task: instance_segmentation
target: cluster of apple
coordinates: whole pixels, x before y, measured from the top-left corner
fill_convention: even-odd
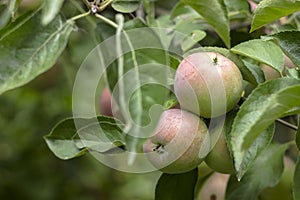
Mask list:
[[[234,173],[231,157],[228,150],[225,135],[225,127],[223,127],[222,132],[215,146],[211,149],[209,136],[214,129],[210,130],[203,119],[215,118],[224,114],[234,108],[241,97],[243,89],[242,78],[240,71],[233,62],[221,54],[214,52],[197,52],[183,59],[177,69],[174,82],[174,92],[180,104],[180,109],[174,108],[164,111],[161,116],[152,137],[147,140],[143,146],[143,149],[149,161],[158,169],[166,173],[181,173],[186,172],[198,166],[204,159],[209,166],[216,171],[223,173]],[[100,112],[104,115],[112,116],[113,107],[111,94],[108,88],[105,88],[100,97]],[[198,156],[201,148],[209,149],[204,156]]]
[[[174,84],[174,92],[180,104],[180,109],[170,109],[163,112],[161,116],[155,132],[151,138],[144,144],[143,148],[149,161],[157,168],[166,173],[181,173],[189,171],[196,167],[204,160],[213,170],[223,173],[233,173],[233,163],[227,147],[225,136],[225,126],[222,130],[221,135],[213,148],[210,147],[209,131],[203,118],[208,119],[215,118],[223,115],[234,108],[241,97],[243,89],[242,76],[237,66],[231,60],[220,54],[215,52],[198,52],[191,55],[182,60],[176,72]],[[207,151],[208,155],[199,156],[200,149],[212,149]]]
[[[186,172],[199,166],[199,177],[203,177],[203,166],[207,166],[214,171],[212,176],[205,181],[204,185],[197,196],[201,199],[212,197],[223,200],[229,175],[234,173],[233,161],[227,146],[226,135],[226,128],[222,122],[221,127],[209,129],[208,126],[208,121],[225,115],[236,106],[241,97],[243,89],[242,78],[241,74],[238,68],[231,60],[220,54],[215,52],[200,52],[192,54],[184,59],[182,61],[177,69],[174,82],[174,92],[179,102],[180,106],[166,110],[161,115],[157,126],[152,137],[147,140],[143,146],[143,150],[151,164],[165,173],[173,174]],[[291,181],[294,164],[291,160],[285,157],[285,169],[283,178],[277,186],[273,188],[268,188],[263,191],[260,196],[261,199],[270,199],[271,193],[280,196],[290,194],[291,186]],[[111,94],[108,88],[105,88],[100,97],[100,112],[104,115],[112,116],[113,107]],[[214,146],[210,146],[210,136],[216,131],[221,131],[221,134]],[[209,150],[205,156],[199,156],[200,148],[208,148]],[[290,64],[285,56],[285,66],[291,68],[295,66]],[[262,66],[266,78],[268,81],[270,73]],[[282,195],[275,193],[279,187]]]
[[[149,161],[158,169],[166,173],[182,173],[190,170],[196,167],[204,160],[208,166],[218,172],[228,174],[234,173],[233,162],[227,146],[226,137],[226,128],[223,123],[219,125],[222,126],[220,137],[213,147],[211,147],[209,138],[216,130],[220,132],[219,128],[213,129],[209,129],[203,119],[207,119],[216,118],[224,115],[235,107],[241,96],[243,90],[242,77],[238,68],[231,60],[220,54],[215,52],[198,52],[191,55],[182,60],[176,72],[174,84],[174,92],[180,104],[179,108],[174,108],[164,111],[161,116],[153,136],[143,145],[143,149],[147,156]],[[100,97],[100,112],[104,115],[112,116],[113,107],[111,94],[108,88],[105,88]],[[273,74],[267,66],[262,66],[266,79]],[[207,155],[198,156],[201,148],[208,148]],[[285,66],[291,68],[295,66],[290,64],[289,60],[285,55]]]

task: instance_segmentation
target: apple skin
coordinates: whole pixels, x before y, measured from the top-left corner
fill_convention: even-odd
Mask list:
[[[256,4],[253,0],[248,0],[248,1],[250,8],[251,12],[254,12],[257,6],[257,2]]]
[[[112,96],[110,91],[108,87],[105,87],[102,92],[100,96],[99,101],[100,114],[103,115],[109,116],[113,116],[112,109]]]
[[[203,185],[200,190],[195,199],[198,200],[224,200],[225,198],[227,184],[229,179],[230,175],[226,174],[223,174],[215,172],[203,183]]]
[[[271,188],[267,188],[262,191],[260,195],[260,200],[293,200],[292,189],[293,179],[295,167],[295,164],[289,157],[285,156],[284,159],[284,170],[281,178],[278,184],[275,186]]]
[[[165,173],[174,174],[187,172],[197,167],[203,160],[199,156],[199,152],[202,147],[203,143],[209,144],[209,141],[206,141],[208,134],[207,126],[200,118],[192,113],[178,109],[170,109],[163,112],[160,118],[154,134],[144,143],[143,150],[147,158],[153,166]]]
[[[266,81],[274,79],[279,78],[281,77],[280,73],[268,65],[264,64],[261,64],[261,69],[263,70],[265,77]],[[291,60],[290,59],[290,58],[285,55],[284,56],[284,68],[282,72],[283,75],[285,75],[285,72],[286,68],[295,68],[295,66]]]
[[[285,55],[284,56],[284,66],[290,68],[295,68],[295,64],[292,62],[290,58]]]
[[[230,60],[221,54],[213,52],[198,52],[191,55],[182,60],[176,72],[174,84],[174,91],[182,109],[187,110],[203,117],[208,118],[216,117],[224,114],[234,108],[241,97],[243,89],[243,82],[242,76],[237,66]]]
[[[227,145],[226,138],[226,127],[224,126],[218,140],[211,151],[209,153],[205,159],[206,164],[212,169],[220,173],[229,174],[233,174],[235,173],[233,164],[233,160],[231,156]]]
[[[261,67],[262,71],[263,70],[265,78],[266,81],[274,79],[279,78],[281,77],[280,73],[268,65],[264,64],[262,64]]]

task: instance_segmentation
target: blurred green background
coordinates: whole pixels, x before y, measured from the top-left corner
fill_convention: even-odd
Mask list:
[[[0,199],[72,199],[76,200],[109,199],[153,199],[154,196],[155,184],[160,173],[138,174],[129,174],[116,171],[105,166],[88,154],[82,157],[66,161],[63,161],[55,157],[53,153],[49,150],[43,138],[44,135],[48,134],[53,126],[59,121],[66,117],[72,116],[72,103],[71,99],[72,95],[72,83],[76,70],[80,64],[71,64],[72,60],[67,61],[71,63],[67,65],[64,57],[73,50],[70,46],[68,49],[53,68],[25,86],[8,92],[0,96],[0,178]],[[88,51],[88,47],[80,52]],[[80,57],[82,57],[86,54],[82,53]],[[75,33],[73,39],[77,37]],[[72,56],[79,60],[77,56]]]
[[[145,174],[130,174],[116,171],[102,164],[88,154],[78,158],[66,161],[61,160],[54,156],[44,141],[43,136],[49,133],[54,125],[64,118],[72,116],[72,88],[76,73],[81,63],[98,41],[114,33],[114,29],[104,30],[104,24],[91,18],[89,20],[83,19],[77,22],[78,29],[72,34],[68,45],[54,67],[28,84],[15,90],[9,91],[0,96],[0,199],[31,199],[51,200],[55,199],[74,200],[103,200],[118,199],[127,200],[138,199],[143,200],[154,199],[155,186],[161,172],[156,172]],[[61,13],[67,18],[78,14],[78,8],[85,9],[80,1],[66,1]],[[38,1],[24,1],[20,8],[20,13],[33,9],[38,5]],[[105,15],[113,16],[109,9]],[[101,31],[105,36],[97,35]]]

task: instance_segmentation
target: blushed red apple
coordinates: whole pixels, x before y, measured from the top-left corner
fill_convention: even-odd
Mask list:
[[[206,118],[216,117],[224,114],[234,108],[241,97],[243,89],[242,76],[237,66],[228,58],[216,52],[198,52],[191,55],[182,60],[176,72],[174,84],[174,92],[180,104],[181,108],[189,111]]]
[[[266,80],[270,80],[274,79],[282,77],[281,76],[281,74],[279,72],[268,65],[264,64],[261,64],[261,69],[263,70],[264,74]],[[285,75],[285,72],[286,68],[295,68],[295,66],[293,62],[292,62],[290,58],[285,55],[284,56],[284,68],[282,72],[283,75]]]
[[[191,170],[198,166],[203,160],[199,155],[200,149],[205,147],[205,145],[209,145],[209,141],[207,141],[207,128],[204,122],[197,116],[192,113],[178,109],[171,109],[163,112],[160,118],[153,136],[147,140],[143,146],[144,152],[151,164],[163,172],[173,174],[186,172]],[[209,149],[209,146],[205,148]]]
[[[204,180],[203,186],[201,188],[195,199],[198,200],[225,200],[226,190],[227,185],[230,175],[226,174],[223,174],[215,172],[207,178],[209,179]]]
[[[110,91],[108,87],[105,87],[102,92],[100,96],[99,103],[100,114],[103,115],[109,116],[113,116],[112,109],[112,96]]]

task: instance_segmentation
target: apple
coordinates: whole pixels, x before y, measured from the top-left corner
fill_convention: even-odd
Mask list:
[[[289,157],[285,156],[284,159],[284,170],[281,178],[278,184],[275,186],[271,188],[267,188],[262,191],[260,195],[260,199],[263,200],[293,200],[292,189],[293,179],[295,167],[295,164]]]
[[[216,171],[220,173],[228,174],[232,174],[236,171],[234,171],[233,160],[231,156],[227,145],[226,136],[226,129],[225,125],[222,129],[221,135],[219,136],[218,140],[214,146],[205,159],[206,164],[211,168]],[[212,131],[213,131],[217,129],[213,129]]]
[[[261,67],[262,71],[263,70],[265,77],[266,80],[270,80],[278,78],[282,77],[281,76],[279,72],[268,65],[264,64],[262,64]],[[285,72],[286,68],[295,68],[295,66],[293,62],[292,62],[290,58],[285,55],[284,56],[284,68],[282,72],[283,75],[285,75]]]
[[[263,71],[265,78],[266,82],[268,80],[277,79],[275,78],[280,78],[281,76],[279,72],[268,65],[264,64],[263,65],[262,63],[261,68]]]
[[[256,4],[253,0],[248,0],[248,4],[249,2],[251,12],[254,12],[257,6],[257,2]]]
[[[182,109],[187,110],[203,117],[208,118],[216,117],[224,114],[234,108],[241,97],[243,89],[242,76],[238,68],[231,60],[220,54],[215,52],[198,52],[191,55],[182,60],[176,72],[174,84],[174,92],[179,102]]]
[[[210,146],[206,147],[205,145],[209,145],[208,136],[208,132],[206,124],[197,116],[192,113],[178,109],[170,109],[163,112],[160,117],[156,128],[153,135],[144,143],[143,150],[146,156],[152,165],[163,172],[171,174],[182,173],[189,171],[197,167],[201,163],[208,152]],[[199,153],[202,147],[208,149],[201,159]]]
[[[292,62],[290,58],[285,55],[284,56],[284,66],[290,68],[295,68],[295,64]]]
[[[215,172],[211,175],[210,175],[208,179],[204,180],[204,182],[197,195],[195,199],[198,200],[224,200],[225,198],[227,184],[229,179],[230,175],[226,174],[223,174]]]
[[[205,162],[201,162],[199,166],[198,164],[198,180],[197,184],[203,180],[207,178],[207,176],[208,176],[214,172]],[[196,188],[200,186],[198,185],[196,185]],[[201,186],[201,183],[200,184]]]
[[[109,116],[113,116],[112,109],[112,96],[110,91],[108,87],[105,87],[102,92],[100,96],[99,102],[100,114],[103,115]]]

